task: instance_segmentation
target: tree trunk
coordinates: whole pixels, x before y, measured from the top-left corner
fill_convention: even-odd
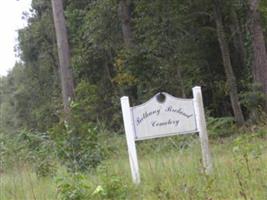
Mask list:
[[[184,83],[184,81],[182,75],[181,70],[179,66],[176,67],[176,73],[177,71],[176,75],[178,82],[179,87],[180,85],[180,95],[182,95],[182,98],[186,98]]]
[[[119,1],[118,10],[118,15],[120,19],[122,28],[122,34],[124,42],[125,50],[127,51],[133,49],[134,46],[133,39],[132,31],[130,23],[131,23],[130,5],[130,1],[132,0],[121,0]],[[135,85],[133,86],[131,86],[126,89],[124,88],[123,90],[121,87],[120,91],[121,95],[131,95],[135,101],[137,98],[137,86]]]
[[[130,26],[131,18],[130,14],[129,1],[125,0],[120,0],[119,5],[118,12],[122,25],[122,30],[123,38],[125,45],[126,48],[131,48],[133,44],[132,39],[132,31]]]
[[[220,0],[214,0],[214,14],[216,25],[218,39],[221,51],[223,62],[225,72],[228,86],[229,88],[229,92],[232,108],[234,113],[235,121],[240,125],[244,124],[244,119],[242,111],[239,102],[237,89],[236,80],[233,70],[230,57],[229,48],[225,35],[220,8]]]
[[[233,45],[234,43],[235,50],[238,54],[237,59],[238,59],[238,63],[242,66],[240,67],[244,69],[246,65],[246,61],[247,55],[246,57],[246,52],[244,44],[244,39],[242,29],[240,25],[240,21],[239,20],[235,9],[233,8],[231,8],[231,17],[233,25],[229,28],[231,28],[231,32],[234,34],[233,41]]]
[[[267,56],[265,42],[263,32],[260,21],[260,14],[258,10],[257,11],[260,1],[261,0],[248,0],[249,8],[249,18],[251,21],[249,25],[250,33],[251,31],[252,43],[253,54],[252,59],[252,68],[253,78],[255,82],[260,84],[265,95],[267,94]]]
[[[70,58],[69,45],[67,37],[67,33],[64,15],[63,4],[62,0],[51,0],[52,4],[54,23],[56,34],[58,51],[59,63],[59,71],[61,82],[62,95],[63,99],[64,111],[66,115],[66,118],[70,111],[70,103],[71,101],[74,97],[74,85],[72,73],[70,67]]]

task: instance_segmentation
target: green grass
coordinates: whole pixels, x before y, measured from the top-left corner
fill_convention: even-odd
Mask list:
[[[102,163],[95,171],[85,175],[85,179],[79,177],[71,183],[73,179],[73,175],[65,172],[64,168],[60,168],[56,177],[51,177],[41,178],[36,176],[29,167],[15,167],[15,170],[7,171],[1,174],[1,179],[0,186],[1,190],[0,197],[1,200],[53,200],[60,197],[63,199],[64,194],[60,196],[57,191],[65,192],[66,199],[74,199],[75,195],[80,194],[87,195],[86,199],[135,199],[154,200],[158,199],[162,200],[166,199],[219,200],[236,200],[240,199],[249,200],[267,200],[267,138],[254,136],[234,138],[229,138],[222,140],[214,140],[210,142],[214,166],[213,172],[210,176],[204,175],[202,165],[200,147],[197,139],[192,136],[190,142],[181,142],[184,137],[178,136],[169,138],[140,142],[137,145],[140,169],[141,173],[141,185],[135,186],[131,181],[130,171],[125,143],[125,139],[122,137],[110,140],[114,143],[114,149],[111,154],[111,158]],[[92,194],[97,187],[102,189],[92,196]],[[56,181],[61,177],[61,182]]]
[[[56,199],[56,189],[55,191],[56,186],[54,182],[51,178],[39,178],[34,174],[30,168],[24,167],[15,167],[12,171],[5,173],[1,174],[0,181],[0,199],[3,200],[51,200]]]

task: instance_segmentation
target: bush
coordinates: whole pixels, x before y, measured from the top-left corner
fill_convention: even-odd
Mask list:
[[[247,91],[240,94],[240,101],[242,105],[246,108],[249,113],[249,120],[253,123],[260,122],[262,117],[264,114],[263,109],[265,105],[266,97],[264,93],[262,91],[262,86],[258,84],[254,84],[250,85]],[[266,120],[265,118],[264,121]]]
[[[102,166],[102,168],[97,172],[101,174],[101,185],[98,185],[92,194],[92,197],[95,199],[111,199],[122,200],[127,199],[127,190],[128,192],[130,188],[127,185],[122,177],[115,174],[109,172],[109,168],[112,168],[112,166],[107,165],[106,166]]]
[[[101,184],[94,186],[95,190],[92,190],[92,186],[93,187],[88,178],[85,174],[79,172],[71,173],[66,172],[57,177],[56,178],[57,191],[57,195],[60,200],[88,200],[92,199],[94,200],[99,199],[106,200],[111,199],[122,200],[127,199],[127,192],[130,189],[123,180],[123,178],[116,175],[107,173],[107,169],[98,171],[100,175],[101,173],[100,182]]]
[[[234,118],[232,117],[224,117],[218,118],[208,117],[207,124],[208,128],[209,136],[213,138],[222,137],[226,137],[234,134],[236,130],[236,128],[234,124]]]
[[[59,124],[51,130],[51,134],[56,144],[57,148],[57,154],[59,158],[65,166],[69,169],[73,171],[81,171],[90,170],[94,168],[103,160],[105,156],[105,152],[98,141],[99,128],[95,125],[90,123],[84,123],[77,121],[70,124],[64,123]]]
[[[55,149],[55,145],[54,143],[49,136],[47,132],[30,132],[24,131],[19,134],[18,138],[18,142],[22,144],[24,144],[24,148],[26,153],[25,157],[26,161],[31,163],[29,164],[33,165],[34,170],[38,176],[45,176],[54,175],[56,170],[57,165],[56,158]]]
[[[23,131],[18,134],[14,135],[1,135],[0,140],[0,152],[1,158],[0,158],[3,168],[10,168],[11,166],[15,167],[14,162],[17,165],[23,164],[27,164],[27,163],[31,165],[38,176],[43,176],[54,175],[56,168],[57,162],[56,164],[55,146],[53,142],[47,133]]]
[[[68,174],[70,173],[66,173],[56,178],[57,190],[57,194],[59,199],[62,200],[89,200],[91,195],[90,187],[88,183],[86,181],[86,176],[80,173],[76,173]]]

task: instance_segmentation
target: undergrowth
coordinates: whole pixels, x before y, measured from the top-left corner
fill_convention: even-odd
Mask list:
[[[49,139],[49,135],[42,133],[33,136],[24,132],[20,136],[12,139],[2,134],[0,138],[1,167],[0,200],[18,200],[44,199],[51,200],[55,199],[68,200],[129,199],[162,200],[166,199],[221,200],[225,199],[229,200],[244,199],[262,200],[267,198],[267,143],[267,129],[263,127],[246,129],[239,129],[239,134],[221,139],[221,137],[214,137],[210,140],[214,169],[212,175],[206,175],[203,171],[199,141],[197,135],[185,136],[175,136],[166,138],[137,142],[137,146],[141,177],[140,185],[132,184],[125,139],[123,135],[112,136],[106,132],[99,135],[98,141],[100,145],[104,146],[103,150],[106,156],[96,167],[81,171],[73,171],[59,161],[55,144]]]

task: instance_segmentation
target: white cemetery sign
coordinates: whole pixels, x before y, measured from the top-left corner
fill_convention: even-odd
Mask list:
[[[124,124],[126,135],[130,165],[132,174],[133,182],[137,184],[140,182],[140,176],[136,150],[135,141],[180,134],[199,132],[200,141],[202,150],[203,164],[207,173],[211,172],[212,169],[211,158],[208,146],[208,139],[202,98],[201,87],[193,87],[193,99],[183,99],[174,97],[166,93],[159,93],[143,104],[134,107],[130,107],[129,101],[128,97],[122,97],[121,102]]]

